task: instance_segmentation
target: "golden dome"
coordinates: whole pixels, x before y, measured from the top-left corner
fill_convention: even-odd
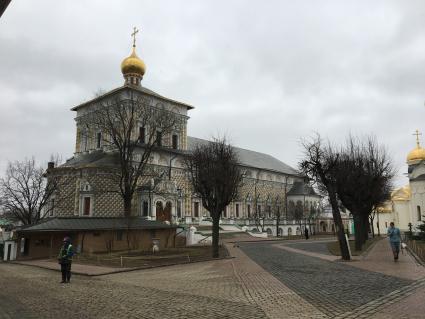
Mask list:
[[[377,207],[376,211],[379,213],[391,213],[392,211],[392,207],[391,202],[387,202],[389,201],[386,202],[381,205]]]
[[[419,146],[418,147],[414,149],[410,152],[409,153],[407,157],[407,161],[424,160],[425,160],[425,149],[424,149]]]
[[[135,49],[134,45],[133,48],[131,55],[123,60],[121,64],[121,70],[123,74],[123,75],[132,74],[136,74],[141,76],[142,78],[145,73],[146,69],[145,63],[136,55]]]
[[[409,185],[402,187],[393,191],[391,194],[391,200],[394,201],[407,201],[411,199],[411,190]]]
[[[414,135],[416,135],[416,148],[414,149],[408,154],[407,159],[408,163],[410,161],[425,160],[425,148],[424,150],[421,146],[420,148],[419,137],[419,135],[421,135],[417,129]]]

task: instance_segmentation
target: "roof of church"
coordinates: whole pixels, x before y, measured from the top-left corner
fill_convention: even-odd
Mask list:
[[[310,185],[307,184],[302,182],[295,182],[292,187],[287,194],[288,195],[302,195],[315,196],[319,196]]]
[[[95,151],[90,153],[81,155],[77,157],[73,157],[69,159],[63,164],[59,166],[60,168],[73,167],[114,167],[119,165],[119,159],[117,153],[107,153],[100,151]]]
[[[177,227],[163,222],[144,219],[135,217],[130,219],[121,217],[57,217],[55,218],[42,219],[39,223],[32,225],[22,227],[17,231],[22,232],[55,231],[74,231],[95,230],[142,229],[154,229],[175,228]]]
[[[286,174],[291,175],[301,175],[295,169],[273,157],[267,154],[262,153],[235,147],[234,147],[239,157],[240,164],[243,166],[262,169]],[[119,159],[116,153],[106,153],[100,150],[85,154],[80,155],[77,157],[72,157],[63,164],[58,167],[60,168],[75,167],[83,168],[96,167],[113,167],[119,165]],[[188,146],[188,151],[193,150],[196,145],[200,143],[204,144],[210,142],[206,140],[187,136]],[[176,151],[172,149],[161,148],[160,150],[174,152]],[[176,152],[180,154],[184,152]]]
[[[293,175],[300,175],[298,171],[286,164],[275,158],[270,155],[254,151],[244,149],[236,147],[233,147],[236,151],[239,157],[240,164],[244,166],[263,169]],[[193,137],[188,136],[187,139],[188,147],[189,151],[194,149],[195,145],[209,143],[210,141]]]
[[[95,101],[114,94],[121,91],[126,89],[130,89],[142,92],[142,93],[161,99],[165,101],[170,102],[181,105],[185,107],[189,110],[189,109],[193,109],[194,107],[188,104],[171,99],[163,96],[153,91],[142,86],[140,87],[135,87],[127,85],[122,86],[114,89],[107,92],[88,101],[82,103],[70,109],[73,111],[76,111],[82,107],[94,102]]]

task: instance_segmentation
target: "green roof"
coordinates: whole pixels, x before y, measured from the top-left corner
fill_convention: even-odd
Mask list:
[[[119,217],[115,218],[97,217],[59,217],[55,218],[42,219],[39,223],[22,227],[17,232],[33,232],[56,231],[80,231],[103,230],[114,230],[137,229],[163,229],[176,228],[176,226],[165,223],[166,222],[148,220],[143,218],[136,217],[132,218],[125,218]]]

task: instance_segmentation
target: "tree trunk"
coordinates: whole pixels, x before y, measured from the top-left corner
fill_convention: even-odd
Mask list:
[[[335,225],[335,230],[337,234],[339,243],[340,245],[341,255],[343,260],[351,260],[348,245],[348,243],[345,237],[344,230],[342,222],[342,220],[337,202],[336,195],[336,193],[328,188],[328,191],[331,204],[332,208],[332,212]]]
[[[219,256],[219,225],[220,215],[219,213],[215,213],[212,217],[213,218],[212,233],[212,257],[214,258],[218,258]]]
[[[369,225],[372,225],[371,229],[372,233],[372,238],[373,238],[375,237],[375,233],[373,225],[374,221],[374,217],[371,215],[370,214]]]
[[[369,223],[369,219],[368,214],[363,214],[363,235],[364,235],[363,240],[363,244],[369,239],[369,235],[368,237],[369,232],[369,228],[370,224]]]
[[[355,249],[356,251],[360,251],[362,248],[363,243],[363,239],[364,237],[362,233],[362,229],[361,216],[358,215],[360,214],[353,214],[354,223],[355,235]]]
[[[129,198],[124,198],[124,216],[126,217],[130,217],[131,215],[132,202],[132,198],[131,197]]]

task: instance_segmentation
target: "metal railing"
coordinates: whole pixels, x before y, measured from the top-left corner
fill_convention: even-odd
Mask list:
[[[403,243],[405,243],[410,250],[422,260],[422,262],[425,262],[425,244],[418,244],[418,242],[424,243],[425,242],[418,240],[413,240],[408,238],[410,237],[405,234],[406,235],[402,236]]]

